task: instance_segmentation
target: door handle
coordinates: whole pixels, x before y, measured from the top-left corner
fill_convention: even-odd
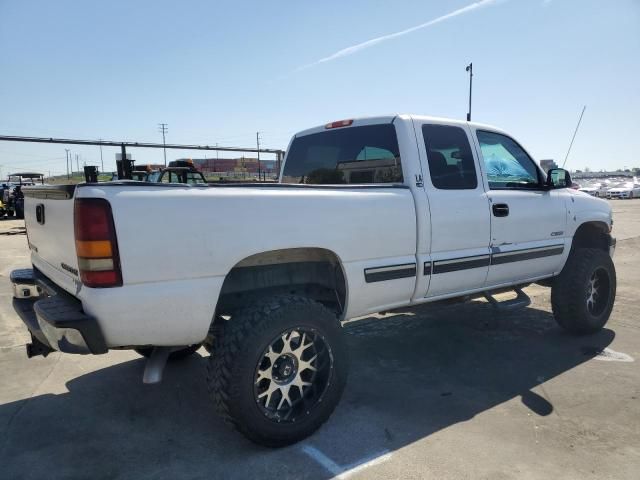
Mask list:
[[[509,215],[509,207],[508,205],[503,203],[498,203],[500,204],[493,204],[492,209],[494,216],[499,217],[505,217]]]

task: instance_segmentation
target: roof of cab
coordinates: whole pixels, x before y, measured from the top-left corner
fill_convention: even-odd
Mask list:
[[[450,118],[410,114],[391,114],[387,115],[362,117],[352,117],[353,123],[348,126],[335,128],[338,129],[377,124],[391,123],[397,118],[404,120],[415,120],[421,122],[429,122],[429,121],[454,125],[467,125],[481,129],[489,129],[498,132],[504,132],[500,128],[490,125],[474,122],[468,122],[465,120],[454,119]],[[300,131],[294,135],[298,137],[321,132],[327,130],[326,126],[332,122],[326,122],[328,123]]]

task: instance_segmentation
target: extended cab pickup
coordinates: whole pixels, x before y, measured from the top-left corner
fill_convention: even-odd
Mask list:
[[[308,436],[327,419],[338,402],[346,379],[347,357],[341,333],[341,321],[379,311],[456,297],[484,296],[498,308],[526,307],[528,298],[521,288],[535,281],[551,287],[552,310],[560,327],[577,334],[595,332],[607,322],[615,299],[616,279],[613,263],[612,212],[607,202],[569,188],[569,173],[559,168],[545,174],[518,142],[501,130],[480,124],[420,116],[398,115],[335,122],[300,132],[291,139],[278,184],[248,185],[181,185],[127,181],[25,189],[25,216],[33,269],[13,271],[15,307],[32,334],[29,356],[52,352],[104,354],[112,349],[134,349],[148,357],[143,379],[147,382],[159,381],[167,359],[188,355],[202,346],[213,355],[208,359],[207,378],[216,408],[230,423],[255,442],[274,446],[287,444]],[[492,293],[514,289],[516,299],[498,302]]]

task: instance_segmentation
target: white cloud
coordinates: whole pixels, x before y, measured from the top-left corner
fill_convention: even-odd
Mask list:
[[[381,36],[340,50],[330,55],[310,64],[299,67],[296,71],[303,70],[347,56],[351,55],[383,42],[397,38],[448,20],[453,18],[499,2],[501,0],[480,0],[471,4],[416,26],[397,32]]]

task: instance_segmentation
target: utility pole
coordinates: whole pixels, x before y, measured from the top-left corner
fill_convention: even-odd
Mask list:
[[[257,152],[258,172],[258,178],[260,182],[262,179],[261,172],[260,153],[260,143],[259,132],[256,132]]]
[[[166,149],[165,144],[166,146],[165,136],[168,131],[168,124],[164,123],[160,123],[158,124],[159,128],[159,132],[163,133],[162,134],[163,140],[164,164],[166,168],[167,165],[166,154]]]
[[[76,158],[76,162],[77,172],[80,172],[79,165],[79,155],[77,154],[75,156]]]
[[[101,168],[101,172],[99,173],[103,173],[104,172],[104,168],[103,157],[102,145],[99,146],[100,150]]]
[[[220,151],[216,150],[216,160],[214,160],[214,173],[216,170],[216,161],[220,160],[219,159],[219,152]],[[216,147],[218,147],[218,143],[215,143]],[[218,164],[219,166],[219,161]]]
[[[69,179],[70,178],[69,173],[69,159],[70,151],[69,149],[65,149],[66,155],[66,161],[67,179]]]
[[[473,79],[472,63],[471,63],[467,66],[466,67],[466,71],[469,72],[469,106],[467,116],[467,121],[471,121],[471,117],[472,97],[472,77]]]

